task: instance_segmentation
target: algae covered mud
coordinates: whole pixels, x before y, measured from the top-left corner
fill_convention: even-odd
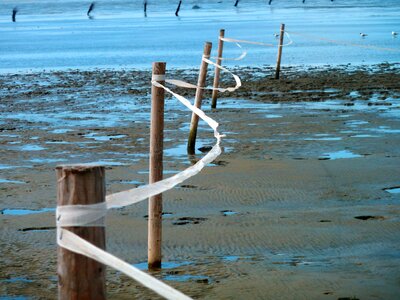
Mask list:
[[[293,45],[284,48],[281,81],[273,80],[276,49],[249,46],[246,60],[239,62],[223,62],[243,79],[242,89],[221,96],[216,110],[209,109],[209,94],[205,95],[204,110],[221,124],[224,153],[201,173],[164,194],[163,269],[152,274],[188,295],[198,299],[396,299],[400,293],[400,218],[399,194],[400,180],[400,84],[399,51],[399,40],[391,31],[400,31],[398,16],[400,8],[398,1],[299,1],[240,1],[236,9],[231,1],[183,1],[179,19],[173,14],[178,1],[149,1],[147,17],[143,16],[142,1],[97,1],[90,20],[86,15],[89,4],[81,1],[18,1],[17,22],[11,23],[12,1],[3,0],[0,8],[0,299],[56,299],[57,291],[55,225],[56,181],[54,169],[57,164],[94,163],[105,165],[108,194],[148,183],[148,170],[151,62],[158,60],[168,61],[167,77],[196,82],[204,40],[215,40],[220,28],[225,28],[229,37],[276,42],[273,35],[282,21],[290,31],[347,42],[336,44],[292,33]],[[147,204],[141,204],[111,211],[107,219],[107,250],[140,269],[146,269],[147,245]],[[195,156],[187,156],[186,148],[190,114],[172,98],[166,98],[164,174],[169,177],[195,162],[214,141],[212,132],[200,122]],[[154,294],[118,272],[107,269],[107,290],[110,299],[157,299]],[[225,56],[234,57],[241,53],[232,45],[226,43]],[[177,89],[180,94],[193,98],[193,91]],[[222,85],[229,86],[232,79],[223,74]],[[369,34],[362,39],[360,32]]]

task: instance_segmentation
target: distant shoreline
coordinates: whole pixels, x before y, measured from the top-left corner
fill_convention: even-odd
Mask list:
[[[273,80],[274,66],[252,67],[238,67],[231,69],[235,74],[239,75],[243,83],[242,87],[232,93],[225,93],[220,95],[221,98],[241,98],[265,102],[300,101],[320,101],[332,99],[352,100],[354,98],[351,93],[357,91],[357,98],[367,100],[373,95],[378,93],[383,100],[389,97],[400,98],[400,63],[383,63],[371,65],[354,65],[350,64],[333,66],[329,65],[311,66],[282,66],[281,80]],[[44,71],[37,73],[0,74],[0,95],[4,100],[11,99],[28,99],[40,96],[50,97],[59,93],[68,94],[78,93],[83,94],[97,93],[101,95],[117,96],[130,95],[147,97],[150,87],[151,70],[123,69],[95,69],[88,70]],[[167,70],[167,77],[175,79],[179,79],[193,83],[197,81],[197,68]],[[233,78],[228,74],[222,74],[221,85],[226,87],[233,84]],[[180,94],[190,97],[194,94],[192,90],[175,88]],[[208,74],[208,85],[212,85],[213,69],[210,67]],[[40,85],[34,83],[41,81]],[[206,97],[210,97],[206,92]]]

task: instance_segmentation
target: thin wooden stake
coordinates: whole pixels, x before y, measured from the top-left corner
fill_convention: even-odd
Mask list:
[[[180,7],[181,7],[182,1],[179,1],[178,7],[177,8],[175,14],[178,18],[179,15]]]
[[[282,52],[282,48],[284,36],[285,24],[281,24],[280,32],[280,36],[278,50],[277,64],[276,68],[275,79],[279,79],[280,75],[280,68]]]
[[[204,91],[201,87],[204,87],[205,85],[207,73],[208,63],[202,59],[198,81],[197,85],[198,87],[196,91],[195,101],[194,105],[198,108],[201,108],[202,99]],[[192,113],[189,136],[188,141],[187,150],[188,154],[192,155],[195,154],[195,147],[199,117],[194,113]],[[210,57],[211,50],[212,46],[212,42],[206,42],[204,48],[203,57],[208,58]]]
[[[16,22],[16,15],[18,12],[18,8],[16,7],[14,7],[12,13],[12,22]]]
[[[164,89],[152,85],[151,120],[150,143],[149,182],[152,183],[162,180],[163,176],[163,141],[164,119],[164,97],[165,93]],[[161,268],[161,261],[162,255],[161,251],[162,235],[162,193],[149,198],[148,215],[148,265],[149,269],[157,269]],[[153,79],[164,85],[164,79],[166,66],[166,62],[155,62],[153,65]]]
[[[212,101],[211,108],[215,109],[217,105],[218,91],[219,90],[215,90],[215,89],[219,87],[220,72],[220,68],[216,67],[215,68],[215,73],[213,85],[214,90],[212,91]],[[223,45],[224,43],[222,39],[224,36],[225,31],[226,30],[222,29],[220,31],[218,47],[218,57],[216,61],[216,63],[219,67],[221,64],[223,52]]]
[[[57,271],[58,275],[58,300],[82,299],[89,300],[102,300],[106,299],[105,277],[105,265],[84,256],[69,251],[61,247],[57,247],[58,259]],[[74,165],[70,166],[59,166],[56,168],[57,180],[57,202],[58,206],[69,205],[85,205],[99,203],[105,201],[105,172],[104,167],[99,166],[79,165]],[[102,249],[105,249],[105,227],[63,227],[66,229],[78,235],[84,239]]]

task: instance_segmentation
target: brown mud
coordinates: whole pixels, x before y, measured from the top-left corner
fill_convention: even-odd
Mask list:
[[[243,88],[220,97],[217,110],[210,110],[208,95],[204,102],[205,111],[221,124],[221,131],[227,135],[222,144],[224,153],[198,175],[164,194],[163,270],[152,274],[195,299],[395,299],[400,294],[400,196],[393,191],[400,183],[400,85],[398,64],[354,67],[354,66],[283,68],[281,81],[272,80],[273,68],[243,68],[234,70],[243,78]],[[54,210],[40,213],[39,209],[56,207],[56,179],[54,169],[57,164],[98,162],[106,165],[107,194],[143,185],[148,182],[148,156],[150,72],[97,70],[93,71],[46,72],[39,74],[0,75],[0,228],[0,297],[24,297],[28,299],[57,299],[56,252]],[[147,204],[143,203],[110,211],[107,218],[107,250],[139,268],[145,265],[147,250]],[[185,154],[190,114],[172,98],[166,100],[165,177],[182,170],[204,155],[200,150],[193,157]],[[157,299],[156,295],[108,267],[107,288],[110,299]],[[200,122],[197,149],[214,145],[212,131]],[[194,70],[172,70],[170,76],[196,82]],[[33,210],[37,213],[21,215],[11,214],[23,209]],[[226,77],[222,85],[230,85],[230,79]],[[184,92],[192,99],[194,93]]]

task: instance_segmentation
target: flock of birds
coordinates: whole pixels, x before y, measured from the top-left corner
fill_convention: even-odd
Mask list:
[[[95,7],[96,3],[97,2],[92,2],[89,7],[87,13],[88,18],[93,18],[91,14]],[[16,22],[16,16],[18,12],[18,8],[16,7],[15,7],[12,12],[12,22]],[[181,7],[182,1],[183,0],[180,0],[174,15],[179,16],[179,12]],[[147,0],[144,0],[144,11],[146,17],[147,15]],[[399,32],[392,31],[392,33],[391,33],[393,37],[397,37],[398,33]],[[360,33],[361,38],[364,38],[369,35],[365,33]],[[241,0],[235,0],[234,6],[237,7],[240,1]],[[197,5],[195,5],[191,8],[196,9],[197,9],[201,8]],[[279,34],[275,33],[274,34],[275,38],[279,38]],[[271,5],[273,0],[269,0],[269,5]],[[302,0],[302,3],[305,3],[305,0]],[[335,0],[329,0],[332,2]]]

